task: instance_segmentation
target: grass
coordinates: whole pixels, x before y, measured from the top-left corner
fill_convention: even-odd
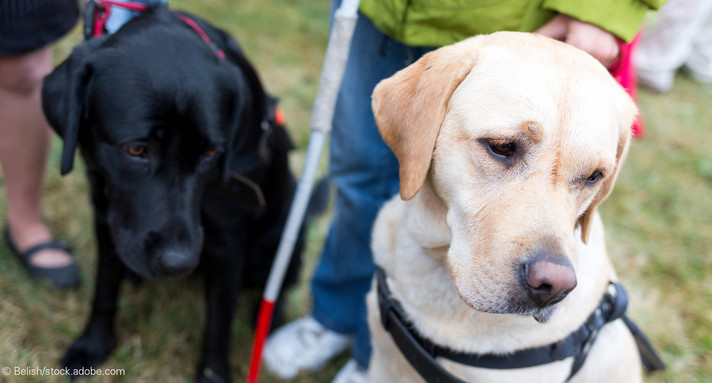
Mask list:
[[[614,193],[602,207],[608,238],[608,246],[618,271],[631,296],[631,314],[653,340],[668,365],[668,371],[648,377],[646,382],[712,382],[712,263],[712,150],[712,108],[712,86],[702,86],[679,74],[673,91],[663,95],[640,92],[640,107],[649,132],[645,138],[635,141]],[[77,291],[59,292],[30,280],[5,247],[0,245],[0,367],[55,367],[67,346],[80,334],[87,316],[94,283],[95,253],[86,185],[81,167],[65,177],[58,176],[60,142],[56,140],[50,157],[45,197],[45,215],[54,233],[73,242],[84,273],[84,285]],[[225,0],[172,0],[172,7],[189,10],[234,33],[258,68],[269,92],[279,96],[298,149],[291,158],[298,174],[308,140],[311,111],[327,40],[328,1],[244,0],[238,3]],[[124,285],[117,322],[118,345],[102,368],[124,368],[127,374],[122,378],[98,377],[90,381],[191,382],[201,342],[203,317],[202,283],[199,278],[146,283],[140,288]],[[290,293],[286,315],[293,319],[310,311],[308,281],[329,223],[326,217],[311,227],[301,285]],[[258,292],[243,300],[233,327],[231,366],[235,381],[245,381],[252,337],[249,300],[257,300]],[[344,356],[318,374],[298,376],[296,382],[328,382],[346,360]],[[55,50],[59,62],[80,40],[75,29]],[[51,382],[63,379],[34,376],[21,381]],[[4,195],[0,195],[0,217],[5,213]],[[263,383],[278,381],[263,371]]]
[[[653,339],[669,366],[668,371],[649,380],[656,382],[712,382],[712,280],[709,275],[712,264],[712,154],[707,150],[712,144],[709,128],[712,124],[712,86],[701,86],[683,75],[678,75],[674,90],[667,94],[641,93],[640,105],[649,131],[645,139],[634,142],[629,158],[612,197],[602,206],[609,240],[609,248],[622,278],[632,291],[632,313]]]

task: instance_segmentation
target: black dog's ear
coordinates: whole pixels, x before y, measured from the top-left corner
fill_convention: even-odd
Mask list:
[[[247,166],[243,162],[248,163],[252,161],[240,158],[240,153],[248,150],[250,138],[248,136],[249,131],[253,129],[250,112],[251,106],[251,101],[247,94],[248,90],[244,80],[238,71],[231,71],[228,89],[224,91],[228,94],[230,100],[228,103],[229,112],[224,115],[229,116],[225,122],[226,126],[226,137],[227,141],[225,151],[224,162],[221,175],[223,182],[227,182],[232,172]]]
[[[245,209],[250,212],[259,213],[265,205],[265,198],[258,184],[251,178],[270,161],[271,151],[267,146],[266,139],[269,135],[269,126],[264,126],[268,113],[268,96],[265,92],[257,72],[243,53],[237,42],[228,34],[218,29],[210,29],[215,32],[215,40],[225,53],[225,58],[230,64],[231,72],[229,92],[232,98],[230,118],[227,134],[228,144],[222,170],[222,176],[225,187],[236,201]]]
[[[259,185],[248,176],[256,170],[260,161],[257,145],[253,143],[259,141],[255,132],[261,129],[252,118],[251,107],[251,98],[247,97],[248,93],[247,85],[238,71],[234,71],[230,85],[231,89],[226,91],[230,96],[229,109],[226,132],[227,144],[221,169],[222,186],[214,190],[241,206],[245,210],[252,213],[259,213],[265,205],[265,198]]]
[[[92,47],[85,43],[74,49],[71,55],[44,79],[42,94],[42,105],[44,113],[50,125],[64,140],[61,161],[61,174],[65,175],[73,169],[74,153],[78,143],[79,129],[85,112],[87,87],[92,75],[92,70],[89,61],[89,53]]]
[[[261,159],[257,145],[264,129],[262,125],[268,112],[267,96],[257,73],[254,68],[244,55],[238,44],[231,36],[220,30],[216,29],[217,37],[226,55],[226,60],[238,68],[232,73],[231,90],[233,97],[232,110],[228,133],[228,145],[225,166],[223,170],[223,180],[227,181],[233,171],[241,172],[245,169],[252,168],[259,165]]]

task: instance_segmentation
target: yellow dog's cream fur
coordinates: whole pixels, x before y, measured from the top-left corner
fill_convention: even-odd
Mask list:
[[[374,225],[372,246],[376,263],[386,271],[389,286],[420,334],[440,345],[460,351],[479,353],[502,353],[549,344],[565,338],[582,324],[598,304],[609,282],[617,278],[605,250],[603,226],[595,208],[609,193],[626,154],[636,108],[632,100],[597,61],[585,53],[560,42],[532,34],[505,32],[475,37],[430,53],[377,86],[373,95],[373,109],[381,134],[400,160],[401,193],[383,207]],[[641,382],[641,369],[634,340],[620,319],[603,328],[584,366],[570,382]],[[561,302],[548,309],[529,309],[511,304],[525,296],[519,265],[535,252],[552,251],[565,255],[574,267],[578,286]],[[373,287],[367,299],[374,348],[369,369],[371,382],[383,383],[424,381],[402,356],[382,326]],[[546,365],[518,370],[489,370],[464,366],[445,360],[438,360],[445,369],[467,382],[564,382],[570,371],[571,359]],[[510,167],[488,150],[487,142],[515,142],[518,157]],[[585,181],[598,170],[605,176],[591,185]]]

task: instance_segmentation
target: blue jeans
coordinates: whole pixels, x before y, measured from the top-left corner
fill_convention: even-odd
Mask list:
[[[367,322],[365,296],[370,288],[374,267],[370,246],[372,225],[378,211],[386,201],[398,193],[399,185],[397,159],[379,135],[371,109],[371,93],[378,82],[410,64],[432,48],[406,46],[391,39],[376,29],[366,17],[360,15],[356,27],[342,85],[337,100],[330,143],[330,178],[337,190],[334,214],[321,258],[316,268],[311,285],[314,302],[312,316],[327,328],[335,332],[354,335],[353,356],[361,367],[367,367],[371,351],[370,337]],[[338,0],[332,4],[332,12],[338,7]]]

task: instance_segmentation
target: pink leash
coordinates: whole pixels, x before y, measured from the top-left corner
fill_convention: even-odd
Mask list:
[[[636,73],[634,63],[634,53],[640,37],[639,32],[630,43],[619,42],[620,55],[620,59],[613,64],[609,70],[611,74],[618,82],[629,94],[637,104],[637,90]],[[645,128],[642,119],[639,115],[634,122],[632,128],[633,137],[642,138],[645,134]]]

